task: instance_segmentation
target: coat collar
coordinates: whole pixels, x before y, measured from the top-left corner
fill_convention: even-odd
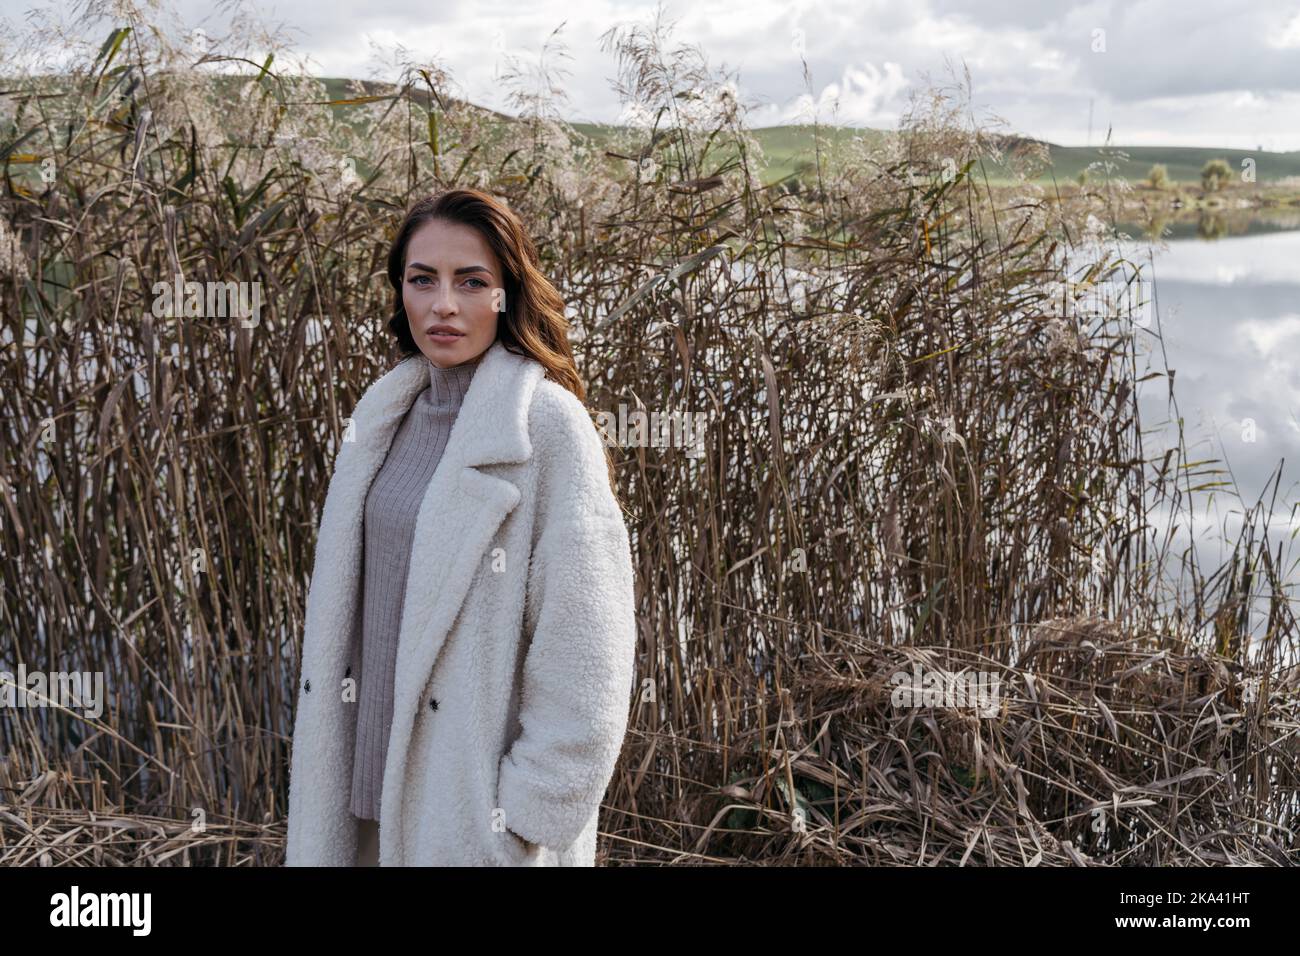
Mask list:
[[[532,454],[527,428],[528,409],[536,382],[545,374],[541,365],[530,358],[509,352],[498,339],[485,351],[464,398],[443,457],[456,459],[458,468],[525,461]],[[355,441],[361,448],[353,455],[370,463],[379,454],[381,464],[399,424],[420,392],[429,384],[428,359],[421,354],[406,357],[365,392],[354,413]]]

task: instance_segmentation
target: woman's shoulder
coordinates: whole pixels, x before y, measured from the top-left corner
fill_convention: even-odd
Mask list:
[[[600,441],[593,420],[585,405],[568,389],[548,378],[542,377],[537,383],[532,396],[528,416],[529,434],[535,448],[540,445],[542,452],[572,450],[584,447],[594,447],[598,452]]]
[[[550,379],[543,378],[537,382],[529,409],[529,436],[532,447],[532,456],[538,469],[540,486],[546,494],[560,493],[575,500],[585,500],[599,513],[616,516],[620,513],[611,493],[604,447],[592,417],[583,402],[567,389]]]

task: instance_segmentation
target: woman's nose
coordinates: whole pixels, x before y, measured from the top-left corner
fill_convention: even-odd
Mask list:
[[[449,290],[444,290],[435,294],[433,298],[431,307],[434,312],[441,316],[453,313],[456,309],[454,298]]]

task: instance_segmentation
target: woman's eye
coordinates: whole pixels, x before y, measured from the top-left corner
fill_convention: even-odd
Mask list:
[[[489,285],[486,282],[478,278],[472,278],[467,281],[478,282],[480,288],[485,288]]]
[[[429,277],[424,275],[419,275],[412,277],[409,281],[413,284],[419,285],[423,282],[429,281]]]

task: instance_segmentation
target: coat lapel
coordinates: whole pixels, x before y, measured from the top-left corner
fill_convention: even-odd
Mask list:
[[[531,455],[526,416],[533,388],[542,374],[542,366],[509,353],[497,342],[490,348],[475,373],[454,424],[443,457],[423,497],[413,541],[397,655],[394,713],[411,715],[416,702],[483,557],[499,525],[520,500],[520,490],[510,481],[480,470],[483,466],[524,461]]]
[[[527,432],[527,411],[534,388],[545,372],[536,361],[509,353],[498,340],[487,350],[465,396],[440,461],[422,499],[413,542],[398,660],[400,666],[420,659],[409,656],[442,640],[425,631],[449,626],[466,593],[474,571],[496,528],[518,501],[520,492],[511,482],[479,470],[482,466],[519,462],[532,455]],[[336,638],[312,645],[320,657],[333,660],[347,653],[347,632],[339,628],[340,620],[351,620],[358,607],[362,582],[364,506],[371,484],[381,468],[397,430],[415,398],[429,383],[427,359],[417,354],[403,360],[366,391],[356,408],[339,451],[318,534],[317,553],[330,559],[320,561],[311,586],[325,595],[345,595],[344,605],[320,609],[331,618],[307,623]]]
[[[398,819],[410,737],[421,698],[442,647],[497,529],[520,500],[520,492],[514,483],[483,470],[485,466],[525,461],[532,453],[527,418],[534,388],[545,372],[539,363],[507,351],[498,340],[486,352],[463,400],[441,460],[425,492],[416,521],[397,650],[393,721],[382,785],[381,836],[389,847],[385,865],[397,844],[391,843],[401,831]],[[427,380],[427,367],[420,365],[420,372]]]

